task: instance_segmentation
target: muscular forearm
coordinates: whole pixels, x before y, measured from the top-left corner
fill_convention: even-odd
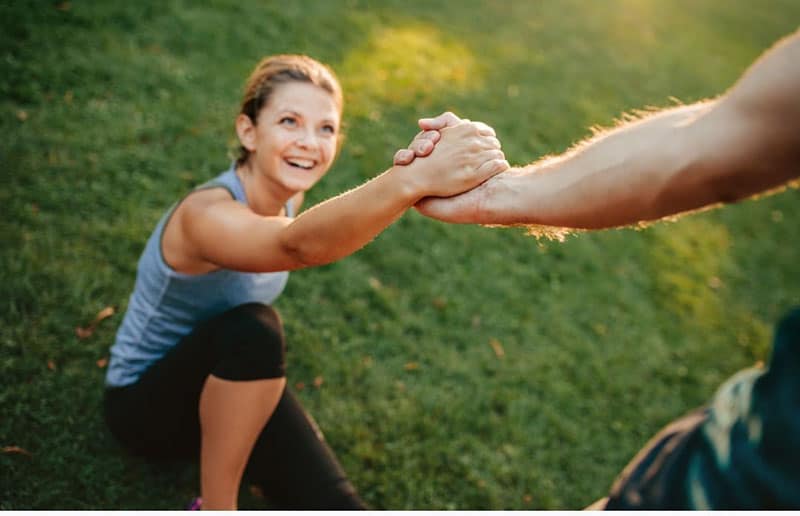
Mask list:
[[[724,97],[718,100],[671,109],[626,125],[587,142],[562,156],[543,160],[501,178],[493,188],[506,194],[493,195],[487,189],[484,202],[480,203],[484,215],[501,223],[519,223],[587,229],[607,228],[654,220],[721,203],[733,202],[783,184],[800,173],[799,141],[796,135],[770,126],[759,116],[748,118],[733,99]]]
[[[799,32],[780,42],[758,60],[726,94],[715,100],[675,108],[648,115],[601,134],[565,153],[497,176],[470,192],[448,199],[426,199],[417,206],[424,214],[446,221],[505,225],[524,224],[590,229],[606,228],[648,221],[719,203],[731,202],[775,188],[800,175],[800,36]]]
[[[753,65],[728,93],[716,100],[667,110],[624,125],[584,144],[563,156],[526,167],[521,174],[509,177],[510,184],[519,189],[515,202],[507,203],[488,195],[485,210],[497,210],[505,221],[580,228],[604,228],[652,220],[719,203],[732,202],[777,187],[800,175],[800,54],[800,35],[796,34],[780,42]]]
[[[713,107],[713,102],[685,106],[662,112],[611,131],[582,144],[564,155],[545,159],[496,179],[495,192],[487,192],[480,206],[484,216],[500,223],[521,223],[591,229],[618,226],[661,217],[707,204],[710,193],[704,194],[696,189],[700,176],[691,177],[689,173],[694,160],[691,124],[701,115]]]

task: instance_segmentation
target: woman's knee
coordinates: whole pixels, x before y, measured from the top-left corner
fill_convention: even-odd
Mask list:
[[[285,344],[282,326],[279,314],[272,307],[257,303],[248,303],[230,310],[224,314],[225,323],[221,329],[225,334],[226,347],[224,356],[211,373],[224,379],[241,381],[281,377],[285,376]]]

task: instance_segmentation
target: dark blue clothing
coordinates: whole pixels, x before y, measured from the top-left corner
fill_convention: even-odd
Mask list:
[[[633,459],[614,484],[606,508],[611,510],[686,509],[710,510],[729,509],[800,509],[800,308],[796,308],[784,317],[777,326],[771,360],[767,369],[754,368],[742,371],[723,384],[707,407],[692,413],[666,427]]]

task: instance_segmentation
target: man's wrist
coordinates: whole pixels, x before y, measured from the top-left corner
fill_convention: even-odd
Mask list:
[[[479,217],[497,224],[514,224],[528,222],[533,215],[536,203],[531,197],[531,192],[536,189],[531,186],[533,172],[530,166],[511,168],[497,175],[482,185],[476,208],[479,213]]]

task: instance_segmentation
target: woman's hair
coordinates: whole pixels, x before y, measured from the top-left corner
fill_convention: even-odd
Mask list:
[[[261,110],[268,102],[277,85],[293,82],[304,82],[318,86],[331,94],[341,115],[343,107],[343,99],[341,87],[333,71],[325,65],[305,55],[282,54],[268,57],[261,60],[250,75],[246,83],[240,110],[240,114],[246,114],[255,125],[258,115]],[[248,150],[239,144],[237,165],[242,165],[247,161],[249,154]]]

